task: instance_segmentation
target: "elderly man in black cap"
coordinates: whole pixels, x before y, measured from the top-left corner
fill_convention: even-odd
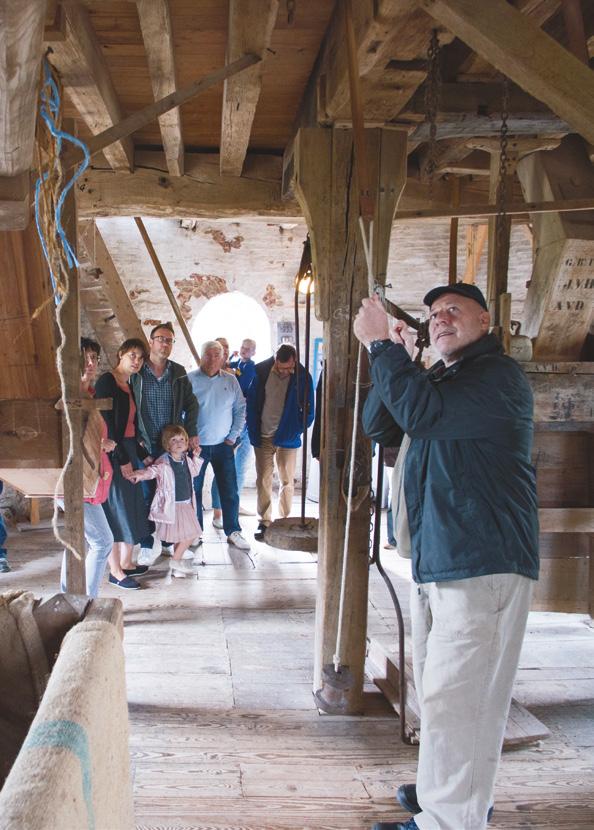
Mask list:
[[[399,320],[392,327],[378,298],[364,300],[354,324],[355,335],[369,350],[373,385],[363,410],[365,433],[386,447],[402,444],[400,452],[406,451],[401,481],[395,484],[396,536],[400,552],[408,549],[412,562],[411,620],[415,685],[421,708],[421,737],[416,784],[404,784],[397,792],[398,802],[415,816],[404,821],[376,823],[373,830],[484,830],[491,813],[494,783],[530,602],[533,581],[538,578],[538,530],[535,476],[530,462],[533,427],[531,389],[520,366],[504,353],[496,335],[489,333],[489,315],[484,297],[477,286],[461,283],[433,288],[423,300],[428,307],[431,344],[442,359],[426,371],[412,361],[414,338]]]

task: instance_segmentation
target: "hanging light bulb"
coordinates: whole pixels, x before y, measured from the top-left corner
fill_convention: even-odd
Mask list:
[[[296,286],[299,292],[305,295],[314,293],[315,289],[315,283],[312,260],[310,239],[308,234],[303,246],[303,251],[299,268],[296,278]]]

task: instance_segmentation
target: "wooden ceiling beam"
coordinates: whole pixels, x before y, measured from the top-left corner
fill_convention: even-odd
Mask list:
[[[52,41],[51,46],[53,53],[50,59],[58,71],[67,94],[83,120],[94,135],[98,134],[122,120],[122,112],[109,71],[87,9],[74,0],[61,0],[66,16],[66,37],[64,41]],[[105,148],[104,154],[112,168],[119,171],[131,171],[133,167],[133,140],[127,137]]]
[[[27,226],[29,219],[29,173],[33,160],[37,98],[45,16],[45,5],[37,0],[26,0],[16,3],[11,0],[0,0],[0,230],[22,230]]]
[[[592,107],[594,96],[594,75],[591,70],[523,15],[504,0],[491,0],[485,4],[478,4],[473,0],[416,0],[421,7],[517,84],[544,103],[590,142],[594,142],[594,113]]]
[[[240,176],[248,148],[252,126],[261,91],[263,63],[259,63],[239,74],[226,79],[224,86],[220,149],[220,170],[222,175]],[[229,18],[226,63],[230,63],[246,53],[252,53],[264,58],[270,43],[278,12],[278,0],[229,0]]]
[[[535,26],[542,27],[558,10],[561,0],[515,0],[514,4],[516,9],[526,17],[531,19]],[[460,79],[466,78],[475,79],[479,76],[484,77],[493,77],[497,74],[493,66],[479,54],[473,53],[458,67],[458,75]]]
[[[209,218],[254,216],[301,218],[301,209],[295,200],[281,198],[282,158],[248,153],[241,177],[221,176],[218,156],[214,154],[185,154],[185,174],[182,178],[168,176],[163,154],[137,151],[135,158],[136,172],[128,177],[115,176],[110,169],[88,169],[78,185],[77,201],[78,213],[81,218],[94,218],[108,216],[138,216],[189,218]],[[432,206],[442,209],[451,207],[451,188],[447,183],[436,181],[431,193],[427,184],[409,176],[400,204],[401,209],[422,210]],[[484,204],[487,198],[484,182],[463,182],[461,197],[464,204]]]
[[[282,201],[280,192],[281,158],[273,156],[247,155],[241,177],[221,176],[219,156],[215,154],[186,154],[184,163],[185,173],[183,177],[169,177],[162,154],[145,152],[136,154],[137,171],[131,176],[118,177],[108,170],[87,170],[83,176],[78,196],[79,216],[90,218],[105,216],[143,216],[193,218],[206,218],[248,216],[300,216],[300,209],[294,201]]]
[[[136,0],[138,13],[155,101],[156,101],[177,90],[176,81],[172,30],[169,0]],[[163,146],[169,172],[173,176],[183,176],[184,144],[183,140],[180,110],[176,107],[160,117],[159,122]]]

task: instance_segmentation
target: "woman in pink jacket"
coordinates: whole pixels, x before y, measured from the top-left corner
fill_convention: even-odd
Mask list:
[[[202,530],[197,518],[193,480],[199,473],[202,463],[201,459],[188,456],[188,435],[185,429],[178,425],[167,425],[162,432],[162,445],[166,452],[144,470],[137,470],[127,476],[129,480],[135,483],[148,479],[157,479],[156,492],[151,505],[149,519],[155,522],[156,527],[155,534],[158,539],[174,543],[174,552],[170,566],[171,576],[182,577],[197,574],[193,565],[182,559],[184,553],[195,538],[201,536]]]

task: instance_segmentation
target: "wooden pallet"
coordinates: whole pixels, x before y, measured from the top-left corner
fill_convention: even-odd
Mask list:
[[[366,663],[366,672],[388,700],[398,715],[400,715],[399,696],[399,671],[397,663],[397,656],[389,651],[383,643],[370,637]],[[550,737],[550,730],[516,700],[512,699],[503,745],[504,750],[534,743]],[[412,667],[407,660],[406,665],[406,718],[407,730],[412,739],[418,741],[421,727],[420,710],[414,684]]]

